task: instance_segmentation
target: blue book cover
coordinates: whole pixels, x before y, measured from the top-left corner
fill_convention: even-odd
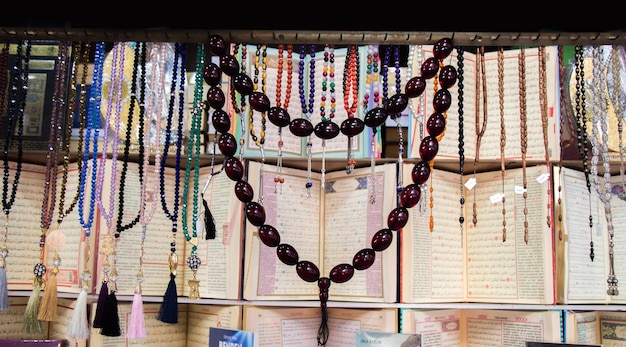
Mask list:
[[[255,343],[254,339],[255,337],[253,331],[247,331],[232,329],[227,329],[215,327],[210,327],[209,336],[209,347],[254,347]]]
[[[374,346],[379,347],[383,346],[388,347],[421,347],[421,335],[419,334],[400,333],[378,332],[365,332],[361,331],[356,333],[356,347],[372,347]]]

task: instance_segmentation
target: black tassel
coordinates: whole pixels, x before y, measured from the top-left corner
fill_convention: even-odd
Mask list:
[[[104,322],[105,308],[107,305],[107,300],[109,295],[108,286],[106,280],[102,284],[99,295],[94,319],[92,327],[97,328],[102,328]]]
[[[103,325],[101,330],[101,334],[105,336],[109,336],[114,337],[121,336],[121,331],[119,319],[118,306],[118,301],[114,291],[109,294],[107,299],[106,308],[104,314],[104,318]]]
[[[203,197],[202,202],[203,200],[204,212],[204,220],[206,232],[206,240],[211,240],[216,238],[216,230],[215,221],[209,208],[207,202],[206,202]]]
[[[327,307],[325,303],[321,303],[321,321],[320,326],[318,330],[317,337],[318,346],[322,346],[326,345],[327,342],[329,337],[328,318]]]
[[[176,287],[175,278],[176,276],[172,273],[170,273],[170,280],[166,291],[163,297],[163,301],[158,315],[158,320],[165,323],[178,323],[177,289]]]

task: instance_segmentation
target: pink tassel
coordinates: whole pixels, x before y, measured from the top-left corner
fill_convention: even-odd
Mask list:
[[[147,335],[145,328],[144,316],[143,307],[142,296],[140,292],[136,292],[132,303],[130,319],[129,323],[128,323],[126,336],[130,339],[140,339],[146,337]]]

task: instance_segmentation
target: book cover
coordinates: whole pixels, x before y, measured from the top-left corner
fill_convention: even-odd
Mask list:
[[[211,327],[209,330],[209,347],[255,347],[255,336],[254,332],[241,330],[220,328],[218,327]]]

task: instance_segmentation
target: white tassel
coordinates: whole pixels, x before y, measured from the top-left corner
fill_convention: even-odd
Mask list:
[[[89,338],[90,334],[90,328],[88,323],[87,314],[87,289],[83,288],[80,293],[75,303],[74,311],[71,320],[70,324],[68,327],[67,334],[71,337],[77,339],[85,339]]]

